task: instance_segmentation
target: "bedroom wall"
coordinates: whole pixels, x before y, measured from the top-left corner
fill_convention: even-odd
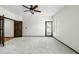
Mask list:
[[[54,26],[53,24],[54,31],[54,35],[55,37],[69,46],[79,52],[79,6],[75,5],[76,6],[72,5],[71,6],[67,6],[65,7],[59,12],[53,16]]]
[[[34,14],[36,15],[26,15],[26,18],[22,17],[24,18],[23,23],[23,35],[26,36],[45,36],[45,21],[51,21],[51,17],[49,15],[49,17],[38,15]]]

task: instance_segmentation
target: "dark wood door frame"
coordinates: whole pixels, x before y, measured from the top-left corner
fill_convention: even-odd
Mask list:
[[[0,44],[4,46],[4,15],[2,16],[0,16]]]
[[[48,37],[52,37],[53,35],[53,21],[45,21],[45,36]],[[51,35],[47,35],[47,23],[50,22],[51,22]]]

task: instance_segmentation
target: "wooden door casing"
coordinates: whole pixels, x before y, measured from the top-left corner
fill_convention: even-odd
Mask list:
[[[53,21],[45,21],[45,36],[48,37],[52,37],[53,35]],[[48,27],[47,28],[47,23],[50,23],[50,28],[49,26],[50,30],[49,32],[47,31]],[[50,32],[50,35],[47,34]]]
[[[0,16],[0,45],[1,43],[4,47],[4,15],[2,16]]]

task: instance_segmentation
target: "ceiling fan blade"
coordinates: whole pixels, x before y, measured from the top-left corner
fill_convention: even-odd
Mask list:
[[[21,5],[24,7],[28,9],[30,9],[30,8],[24,5]]]
[[[40,12],[41,14],[41,11],[37,10],[33,10],[36,12]]]
[[[31,10],[26,10],[23,12],[27,12]]]
[[[33,10],[37,8],[38,6],[39,5],[35,5],[32,9]]]

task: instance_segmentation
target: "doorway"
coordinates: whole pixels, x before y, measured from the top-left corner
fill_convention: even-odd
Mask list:
[[[45,36],[48,37],[52,37],[53,35],[53,21],[45,21]]]

